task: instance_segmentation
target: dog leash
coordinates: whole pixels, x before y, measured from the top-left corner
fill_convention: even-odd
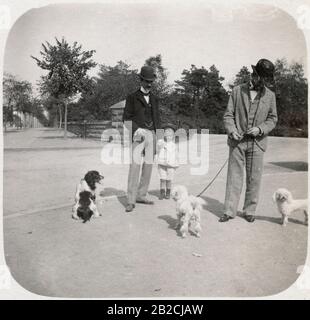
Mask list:
[[[211,181],[197,196],[197,197],[201,197],[201,196],[213,183],[224,168],[227,163],[229,158],[228,157],[222,166]]]
[[[197,196],[198,197],[200,197],[213,183],[224,168],[227,163],[229,159],[228,157],[222,166],[211,181]],[[254,144],[257,144],[259,148],[263,151],[265,150],[260,146],[255,138],[253,140],[252,148],[251,153],[252,151],[251,160],[250,177],[251,179],[253,167],[253,154]]]

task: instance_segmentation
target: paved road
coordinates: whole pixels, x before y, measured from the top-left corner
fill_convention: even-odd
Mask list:
[[[303,213],[296,213],[285,230],[279,224],[279,216],[270,196],[276,188],[286,186],[297,197],[307,197],[307,139],[271,138],[266,157],[261,199],[258,209],[256,222],[251,225],[239,217],[225,224],[218,223],[218,216],[222,213],[226,174],[225,169],[205,195],[207,202],[202,215],[203,236],[199,239],[192,237],[181,239],[174,230],[175,213],[173,200],[157,200],[158,179],[156,169],[153,173],[150,193],[156,202],[153,207],[138,206],[134,213],[125,215],[124,210],[124,198],[106,200],[103,196],[125,193],[128,166],[122,165],[104,165],[100,159],[102,146],[98,144],[92,149],[87,149],[87,142],[80,148],[64,150],[59,138],[51,138],[57,145],[58,150],[39,150],[17,151],[12,149],[4,151],[4,240],[6,260],[15,279],[28,290],[42,295],[68,297],[173,297],[256,296],[275,294],[289,287],[296,280],[298,266],[304,264],[307,250],[307,228],[303,224]],[[101,171],[106,177],[98,205],[104,216],[85,224],[70,219],[70,205],[77,181],[89,168]],[[187,185],[191,193],[196,194],[212,178],[227,156],[225,136],[210,136],[210,170],[206,176],[190,176],[190,166],[183,166],[177,171],[176,182]],[[51,135],[51,131],[43,131],[43,136]],[[196,257],[192,253],[200,253],[202,257]],[[30,145],[36,145],[36,137]]]

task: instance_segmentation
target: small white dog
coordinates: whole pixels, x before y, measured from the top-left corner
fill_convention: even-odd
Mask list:
[[[308,200],[306,199],[301,199],[295,200],[292,195],[290,191],[284,188],[280,188],[276,190],[276,191],[273,195],[273,200],[277,205],[279,211],[283,218],[282,223],[283,226],[286,226],[288,219],[292,212],[299,210],[303,211],[305,215],[305,224],[308,225]]]
[[[178,221],[175,229],[179,229],[183,238],[185,238],[187,233],[188,233],[189,227],[192,227],[197,237],[200,237],[201,227],[200,223],[201,219],[200,214],[202,210],[202,205],[207,203],[201,198],[192,195],[188,195],[188,192],[185,186],[180,185],[176,186],[172,190],[172,198],[176,203],[176,209]]]

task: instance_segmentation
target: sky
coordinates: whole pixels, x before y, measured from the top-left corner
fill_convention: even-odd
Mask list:
[[[221,6],[199,5],[147,4],[143,3],[123,4],[114,4],[57,4],[29,10],[17,20],[11,29],[6,44],[4,62],[4,71],[14,74],[20,79],[29,81],[34,85],[45,72],[39,68],[30,56],[40,57],[41,44],[46,41],[55,44],[55,37],[60,39],[64,37],[70,43],[76,41],[81,44],[84,50],[97,50],[93,57],[97,63],[114,66],[120,60],[127,62],[133,69],[139,69],[150,56],[162,54],[163,66],[168,69],[168,82],[180,79],[182,71],[190,68],[192,64],[208,68],[214,64],[225,79],[224,86],[231,82],[243,65],[249,68],[261,58],[266,58],[273,61],[278,58],[286,58],[289,62],[296,61],[306,64],[306,44],[302,31],[298,29],[293,18],[283,11],[272,6],[260,5]],[[98,67],[89,74],[94,76],[98,71]]]

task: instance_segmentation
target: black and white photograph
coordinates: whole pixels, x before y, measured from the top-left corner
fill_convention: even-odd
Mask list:
[[[307,43],[310,33],[310,3],[296,0],[281,6],[279,1],[53,1],[25,1],[18,12],[16,1],[0,1],[0,31],[3,44],[2,91],[2,195],[3,255],[0,259],[0,298],[148,299],[273,298],[310,299],[310,268],[307,264],[308,235],[308,62]]]

